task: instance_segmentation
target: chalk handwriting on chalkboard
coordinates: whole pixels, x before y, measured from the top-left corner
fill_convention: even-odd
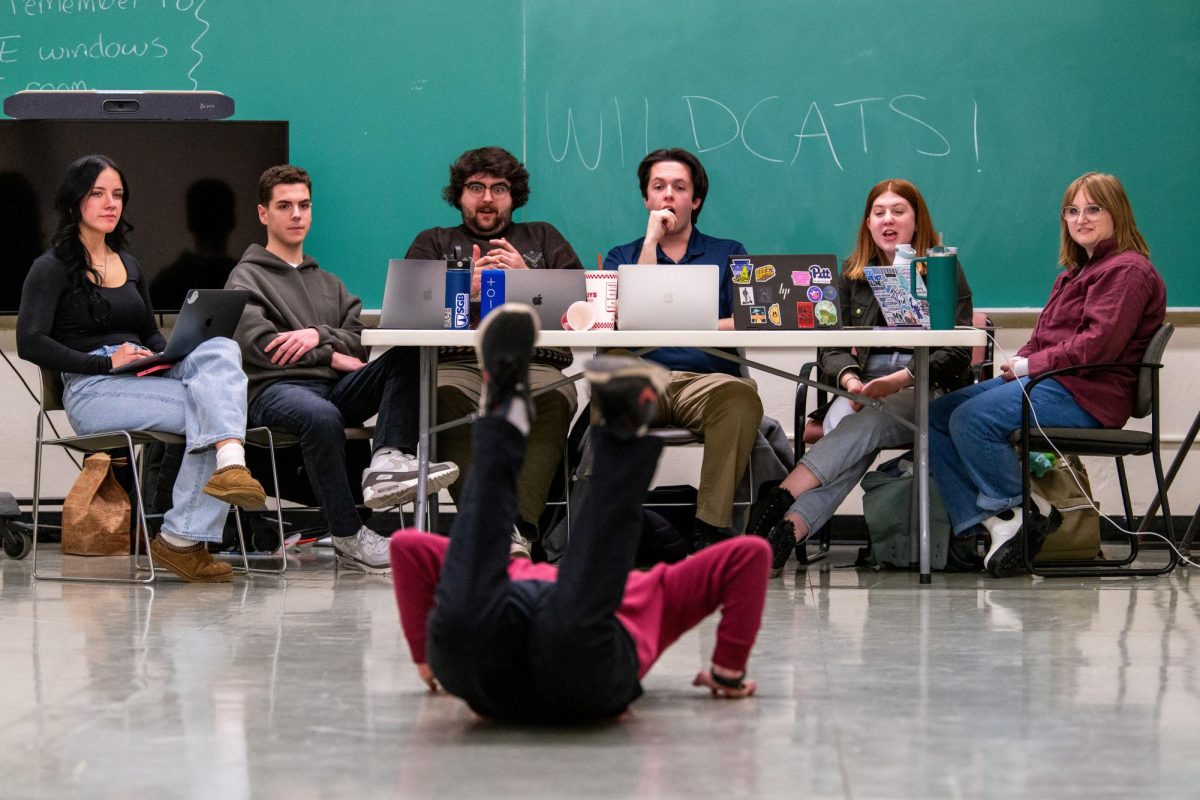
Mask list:
[[[800,121],[787,120],[790,130],[773,130],[755,114],[781,99],[777,95],[760,98],[742,116],[721,100],[701,95],[682,95],[679,100],[687,115],[685,120],[679,107],[669,108],[658,118],[665,121],[659,124],[689,129],[696,153],[703,153],[731,146],[739,147],[753,157],[771,163],[794,165],[813,147],[841,171],[845,171],[838,147],[844,152],[849,136],[860,142],[863,153],[871,153],[871,136],[889,136],[900,123],[919,137],[913,151],[922,156],[938,159],[952,154],[951,140],[932,120],[969,114],[975,167],[980,161],[978,103],[972,99],[970,109],[948,111],[943,104],[930,114],[929,98],[912,92],[889,97],[863,97],[833,102],[810,101]],[[605,131],[615,123],[618,159],[623,167],[626,159],[622,100],[612,96],[610,113],[607,99],[598,111],[577,111],[573,105],[555,109],[552,122],[552,107],[557,103],[547,93],[544,100],[545,145],[552,161],[563,162],[572,149],[586,170],[597,171],[605,157]],[[637,104],[642,106],[640,121],[635,111],[631,125],[641,127],[642,153],[649,152],[651,108],[648,98],[642,97]],[[581,136],[580,118],[588,120]]]
[[[200,88],[196,73],[205,58],[200,44],[211,27],[201,13],[208,0],[6,0],[0,0],[0,81],[13,84],[12,90],[89,89],[89,76],[104,62],[103,85],[134,89],[173,88],[185,81],[192,90]],[[148,86],[144,63],[160,60],[171,65]],[[180,26],[175,22],[180,16],[195,19],[194,25]]]

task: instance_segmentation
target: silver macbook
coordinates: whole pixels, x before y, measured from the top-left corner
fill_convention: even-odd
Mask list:
[[[150,374],[167,369],[187,356],[206,340],[219,337],[232,338],[249,296],[248,290],[194,289],[188,292],[166,346],[162,352],[146,358],[137,360],[111,370],[111,374]]]
[[[393,259],[389,261],[379,326],[383,328],[417,330],[444,329],[446,317],[445,292],[447,264],[444,260]]]
[[[617,326],[622,330],[716,330],[718,326],[720,268],[716,265],[622,265],[618,267]]]
[[[495,307],[506,302],[517,302],[529,305],[537,312],[542,330],[561,330],[561,320],[567,308],[574,302],[586,300],[586,284],[584,271],[572,269],[556,270],[545,269],[531,270],[526,269],[504,270],[485,269],[481,274],[481,318]]]

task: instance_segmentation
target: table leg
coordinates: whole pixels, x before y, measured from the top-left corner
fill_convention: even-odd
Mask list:
[[[919,571],[921,584],[931,584],[929,508],[929,459],[928,420],[929,392],[927,375],[928,371],[929,347],[918,347],[914,349],[915,411],[916,430],[914,434],[914,473],[918,498],[919,528]]]
[[[431,444],[430,429],[435,413],[436,399],[437,347],[424,347],[420,347],[420,359],[419,380],[420,386],[418,402],[419,418],[419,431],[417,452],[418,464],[418,480],[413,527],[422,530],[428,529],[425,522],[430,500],[427,493],[427,486]]]

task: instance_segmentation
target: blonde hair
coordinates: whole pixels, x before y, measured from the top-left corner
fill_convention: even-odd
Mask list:
[[[863,268],[873,260],[882,266],[885,256],[875,242],[868,227],[868,220],[877,197],[887,192],[893,192],[908,202],[914,211],[915,223],[912,245],[918,256],[924,256],[929,248],[937,244],[937,235],[924,200],[920,192],[913,183],[902,179],[886,179],[875,185],[868,194],[857,236],[855,251],[844,261],[843,274],[851,280],[861,280],[864,276]]]
[[[1137,228],[1131,206],[1121,183],[1112,175],[1096,172],[1088,172],[1071,182],[1064,193],[1062,204],[1064,208],[1074,202],[1075,195],[1082,189],[1087,198],[1108,212],[1113,220],[1115,237],[1118,252],[1133,250],[1149,258],[1149,247]],[[1060,213],[1060,245],[1059,264],[1069,270],[1076,268],[1087,261],[1087,251],[1071,238],[1067,221]]]

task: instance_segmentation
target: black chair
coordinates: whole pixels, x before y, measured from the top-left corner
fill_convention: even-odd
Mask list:
[[[820,420],[808,420],[808,386],[799,383],[796,390],[794,405],[794,425],[793,430],[795,463],[798,464],[808,445],[816,443],[824,433]],[[973,315],[972,326],[985,330],[989,337],[984,345],[972,348],[970,365],[974,383],[993,378],[994,324],[986,312],[976,311]],[[831,543],[831,524],[827,523],[796,546],[795,554],[799,565],[811,564],[828,556]],[[807,362],[801,366],[799,376],[813,382],[831,384],[831,380],[826,380],[820,371],[818,362]],[[819,409],[830,401],[830,394],[821,388],[815,388],[815,409]],[[914,492],[911,530],[917,530],[917,517],[916,496]],[[807,542],[816,539],[818,546],[817,552],[810,555],[807,549]]]
[[[1019,448],[1020,464],[1027,465],[1030,452],[1057,451],[1063,455],[1112,457],[1115,461],[1122,495],[1127,530],[1134,531],[1134,518],[1123,458],[1127,456],[1150,455],[1153,463],[1159,500],[1164,518],[1167,537],[1174,546],[1175,540],[1160,451],[1159,374],[1163,355],[1174,328],[1170,323],[1164,323],[1152,337],[1141,363],[1093,363],[1057,369],[1040,375],[1030,381],[1022,403],[1021,428],[1012,434],[1010,441]],[[1139,419],[1150,417],[1150,431],[1127,429],[1039,428],[1033,423],[1028,395],[1038,383],[1048,378],[1093,370],[1112,370],[1117,369],[1135,370],[1138,375],[1132,417]],[[1178,563],[1178,555],[1172,545],[1166,565],[1137,569],[1129,566],[1139,555],[1139,533],[1126,534],[1130,545],[1126,556],[1119,559],[1099,559],[1084,561],[1035,562],[1030,558],[1034,527],[1026,525],[1022,533],[1026,538],[1026,564],[1032,574],[1047,577],[1132,576],[1155,576],[1170,573]],[[1023,469],[1023,520],[1029,520],[1031,512],[1031,483],[1028,469]],[[1153,515],[1152,509],[1140,529],[1145,530]]]

